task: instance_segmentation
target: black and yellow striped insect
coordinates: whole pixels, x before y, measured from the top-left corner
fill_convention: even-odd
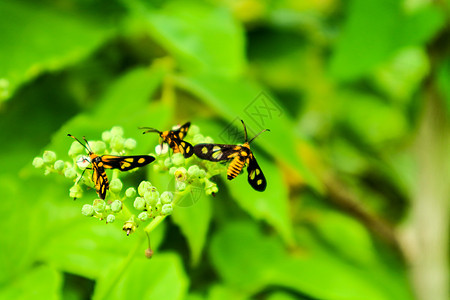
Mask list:
[[[189,143],[183,140],[187,133],[191,124],[188,122],[183,125],[178,128],[179,129],[164,131],[162,132],[156,129],[148,127],[142,127],[138,128],[147,130],[143,132],[143,134],[151,132],[159,133],[161,146],[166,142],[173,151],[173,153],[177,153],[181,152],[185,158],[191,157],[193,154],[193,146]]]
[[[67,135],[73,138],[83,146],[87,150],[92,168],[93,170],[92,179],[95,185],[98,194],[100,199],[105,199],[106,193],[109,187],[109,181],[105,169],[118,169],[122,171],[127,171],[135,168],[144,166],[154,161],[155,157],[149,155],[129,156],[124,156],[104,155],[100,156],[94,153],[91,149],[85,137],[82,137],[86,144],[84,144],[79,140],[75,137],[70,134]]]
[[[228,167],[227,174],[227,179],[231,180],[240,174],[245,165],[247,165],[248,179],[249,184],[257,191],[265,191],[267,184],[265,177],[254,156],[250,148],[250,143],[264,131],[271,131],[267,128],[259,133],[248,142],[246,126],[242,120],[241,121],[244,127],[245,139],[245,143],[241,145],[215,144],[198,144],[194,146],[194,152],[199,158],[210,161],[231,161]]]

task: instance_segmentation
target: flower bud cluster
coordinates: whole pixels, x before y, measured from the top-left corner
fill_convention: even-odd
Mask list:
[[[167,148],[167,143],[162,146],[158,145],[155,149],[158,159],[153,165],[154,170],[158,172],[163,173],[168,171],[170,176],[174,179],[174,185],[175,203],[182,198],[187,196],[194,189],[203,189],[206,194],[210,195],[218,192],[218,188],[216,184],[210,180],[211,177],[224,172],[227,168],[221,164],[199,159],[194,155],[186,159],[182,153],[175,153],[170,149]],[[194,145],[200,143],[215,143],[211,137],[202,135],[198,126],[191,125],[187,135],[184,140]],[[195,197],[199,197],[198,193]]]
[[[143,222],[150,218],[154,218],[157,216],[166,216],[172,214],[172,209],[173,193],[165,191],[161,195],[156,187],[152,185],[149,181],[142,181],[138,188],[138,195],[135,199],[133,204],[134,208],[141,212],[139,214],[137,218]]]
[[[157,159],[151,166],[160,173],[168,173],[175,186],[160,193],[158,189],[149,182],[145,180],[140,183],[137,188],[124,186],[123,182],[118,177],[122,173],[117,170],[108,171],[109,189],[106,200],[96,199],[90,204],[83,205],[81,211],[84,216],[97,218],[108,223],[120,221],[124,222],[123,230],[128,234],[134,232],[142,222],[150,222],[157,217],[164,217],[170,215],[178,200],[192,192],[193,188],[200,188],[208,195],[218,193],[218,186],[209,178],[224,171],[225,167],[219,164],[199,159],[194,155],[186,159],[182,153],[174,153],[165,142],[155,147]],[[33,165],[37,168],[44,169],[45,174],[56,173],[64,176],[75,183],[69,190],[70,197],[79,198],[83,196],[83,184],[95,190],[95,186],[92,180],[92,165],[91,158],[87,152],[85,147],[76,141],[73,141],[68,152],[71,161],[58,160],[56,154],[52,151],[45,151],[42,157],[36,157],[33,161]],[[118,155],[126,155],[136,148],[136,140],[129,138],[125,138],[123,128],[116,126],[110,130],[103,132],[99,141],[88,141],[87,147],[94,153],[100,156],[105,154]],[[184,141],[194,144],[201,143],[213,143],[212,138],[201,135],[199,127],[192,124]]]

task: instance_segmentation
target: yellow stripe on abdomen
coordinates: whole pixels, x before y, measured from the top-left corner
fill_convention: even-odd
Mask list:
[[[244,166],[245,161],[240,160],[240,157],[235,157],[230,164],[227,171],[227,178],[230,180],[234,178],[238,175],[239,175],[241,171]]]

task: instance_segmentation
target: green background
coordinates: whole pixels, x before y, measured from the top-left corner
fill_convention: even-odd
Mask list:
[[[365,299],[447,299],[449,295],[450,74],[449,1],[393,0],[338,1],[252,0],[169,1],[69,0],[17,1],[0,1],[0,228],[0,299],[9,299]],[[65,134],[99,139],[102,132],[116,125],[124,127],[125,136],[138,140],[137,153],[151,153],[158,139],[142,135],[137,126],[149,126],[164,129],[188,121],[200,127],[202,133],[224,144],[231,129],[242,130],[239,119],[245,120],[251,136],[265,128],[271,128],[252,143],[252,149],[269,183],[263,194],[250,189],[245,174],[228,183],[224,175],[216,178],[220,189],[216,197],[203,197],[193,207],[179,207],[152,233],[153,259],[145,259],[142,231],[127,237],[121,230],[121,224],[108,224],[81,216],[81,206],[93,200],[86,196],[74,202],[68,196],[70,180],[34,169],[31,162],[46,149],[55,151],[64,160],[72,142]],[[142,172],[135,177],[142,180],[147,175]]]

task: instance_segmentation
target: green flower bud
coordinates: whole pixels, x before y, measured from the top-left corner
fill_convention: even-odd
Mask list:
[[[205,178],[206,176],[206,171],[202,169],[199,169],[198,173],[197,174],[198,178]]]
[[[94,207],[92,205],[86,204],[84,206],[83,204],[82,210],[82,214],[85,216],[90,217],[94,215]]]
[[[49,150],[45,151],[44,150],[43,159],[45,163],[54,163],[56,160],[56,153],[52,151],[47,151]]]
[[[176,170],[179,168],[175,167],[171,167],[169,170],[169,174],[172,175],[174,175]]]
[[[177,169],[174,174],[176,180],[182,182],[186,180],[187,178],[187,172],[185,168],[183,167],[181,167]]]
[[[144,199],[146,202],[148,206],[152,206],[156,205],[159,199],[159,192],[155,189],[153,190],[147,191],[144,195]]]
[[[169,157],[165,159],[164,162],[164,166],[168,168],[170,168],[173,164],[173,163],[170,157]]]
[[[71,145],[71,146],[68,153],[69,155],[69,156],[73,157],[79,154],[84,153],[85,149],[83,146],[76,141],[74,141]]]
[[[77,177],[77,173],[74,168],[70,167],[65,170],[64,175],[66,178],[73,179],[76,177]]]
[[[102,134],[102,139],[105,143],[109,143],[111,141],[112,135],[110,131],[104,131]]]
[[[162,204],[168,204],[172,202],[173,198],[173,194],[171,192],[167,191],[166,191],[161,194],[160,200]]]
[[[111,214],[109,214],[106,218],[106,222],[109,223],[113,223],[115,220],[115,215]]]
[[[173,209],[172,204],[164,204],[162,207],[161,213],[164,215],[170,215],[172,213]]]
[[[194,177],[198,176],[197,174],[199,173],[200,169],[197,165],[193,165],[189,167],[187,172],[190,177]]]
[[[203,143],[209,143],[210,144],[214,143],[214,141],[211,137],[207,136],[207,138],[206,136],[204,140],[205,142]]]
[[[35,157],[33,161],[33,166],[36,168],[42,168],[44,165],[44,160],[40,157]]]
[[[206,178],[205,179],[205,190],[206,194],[210,195],[218,192],[218,189],[216,183],[213,182]]]
[[[133,150],[135,149],[137,144],[136,140],[132,139],[133,138],[129,138],[125,140],[124,147],[128,150]]]
[[[120,179],[116,178],[112,180],[111,181],[110,186],[110,190],[115,193],[119,193],[122,190],[123,186],[123,185]]]
[[[123,128],[119,126],[114,126],[113,128],[112,126],[111,132],[110,130],[111,134],[111,135],[116,136],[121,136],[119,137],[123,136],[124,132]]]
[[[136,193],[136,189],[133,187],[131,187],[127,189],[125,193],[125,194],[127,198],[131,198],[135,197]]]
[[[134,205],[134,207],[138,210],[143,210],[145,209],[146,201],[145,202],[144,198],[140,197],[136,197],[136,198],[133,205]]]
[[[93,206],[95,211],[100,213],[104,211],[106,206],[106,202],[104,200],[100,199],[96,199],[95,201],[94,199]]]
[[[178,191],[183,191],[185,190],[187,186],[185,182],[178,182],[178,180],[176,183],[176,187]]]
[[[161,145],[157,145],[155,148],[155,152],[158,156],[167,154],[169,150],[169,148],[168,144],[164,143]]]
[[[76,184],[72,186],[69,191],[69,195],[70,197],[75,199],[76,198],[81,198],[82,196],[82,192],[83,192],[81,187],[77,184]]]
[[[179,166],[184,164],[185,163],[185,159],[183,155],[184,154],[178,153],[174,153],[172,156],[172,161],[174,165]]]
[[[138,189],[138,194],[143,197],[146,192],[152,189],[152,186],[150,182],[148,181],[143,181],[139,184]]]
[[[194,135],[193,140],[193,144],[204,143],[204,139],[205,139],[203,135],[199,133],[199,134]]]
[[[116,200],[112,202],[110,206],[111,206],[111,211],[117,213],[121,211],[122,209],[122,202],[120,200]]]
[[[195,136],[195,135],[200,133],[200,128],[196,125],[191,125],[188,132],[188,135]]]
[[[151,210],[155,212],[155,215],[160,215],[161,213],[162,208],[162,204],[159,202],[154,206],[154,210]]]
[[[106,150],[106,146],[105,142],[101,141],[97,141],[93,142],[90,142],[90,146],[92,147],[93,152],[98,154],[99,153],[104,153]]]
[[[138,219],[143,222],[147,220],[149,216],[147,212],[142,212],[138,215]]]
[[[125,141],[123,137],[119,136],[113,136],[110,143],[111,148],[115,151],[120,152],[124,149],[124,143]]]
[[[54,164],[54,169],[58,171],[62,171],[64,168],[65,164],[63,160],[57,160]]]

